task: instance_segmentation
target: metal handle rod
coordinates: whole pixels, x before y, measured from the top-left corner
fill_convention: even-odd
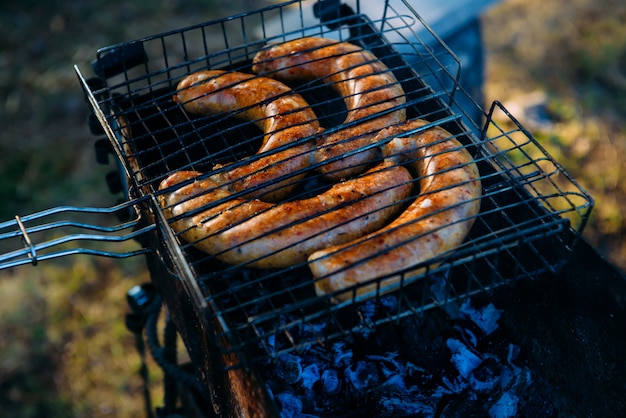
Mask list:
[[[138,214],[133,206],[140,201],[134,200],[135,201],[125,202],[119,205],[103,208],[87,207],[60,206],[23,216],[16,216],[16,219],[0,223],[0,231],[17,227],[19,228],[20,222],[23,226],[27,223],[37,221],[58,214],[77,213],[100,214],[106,215],[116,213],[129,208],[135,210],[136,217],[130,221],[111,226],[105,226],[89,224],[66,220],[29,227],[27,232],[32,233],[39,232],[61,227],[73,227],[104,232],[114,232],[135,226],[138,221]],[[9,232],[0,233],[0,240],[20,236],[22,232],[21,230],[13,230]]]
[[[14,220],[0,223],[0,242],[13,238],[20,238],[23,248],[8,252],[0,255],[0,270],[10,268],[29,263],[34,265],[43,260],[78,254],[95,255],[116,258],[125,258],[147,253],[155,250],[150,248],[128,251],[110,251],[102,249],[88,248],[74,248],[49,251],[62,245],[74,242],[88,242],[93,244],[101,242],[119,243],[132,240],[155,229],[153,224],[135,230],[141,219],[140,215],[135,208],[136,201],[132,201],[108,208],[76,207],[66,206],[53,208],[21,217],[16,215]],[[108,215],[132,207],[136,215],[132,220],[111,226],[98,225],[68,220],[38,223],[53,215],[61,214],[65,215],[79,213]],[[33,234],[61,229],[72,228],[100,232],[95,234],[81,233],[66,234],[60,237],[36,243]]]
[[[0,256],[0,270],[16,267],[27,264],[31,264],[35,266],[40,261],[59,258],[72,255],[89,255],[121,259],[149,253],[154,251],[154,249],[149,248],[126,252],[113,252],[83,248],[77,248],[75,249],[63,250],[36,256],[36,258],[31,258],[29,253],[28,257],[12,261],[5,261],[4,255]]]

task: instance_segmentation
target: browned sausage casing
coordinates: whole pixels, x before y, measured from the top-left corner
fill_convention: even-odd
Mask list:
[[[293,93],[289,87],[276,80],[238,72],[228,72],[217,70],[210,70],[194,73],[184,78],[178,85],[174,100],[190,113],[205,115],[223,113],[245,120],[252,121],[264,132],[264,138],[258,154],[268,152],[265,156],[249,161],[244,165],[238,163],[216,176],[215,180],[238,192],[250,190],[250,196],[259,196],[268,201],[277,201],[284,198],[295,186],[304,173],[296,175],[292,174],[310,167],[314,142],[305,140],[316,134],[320,128],[316,116],[308,104],[300,95]],[[294,146],[286,147],[289,143]]]
[[[371,53],[353,44],[325,38],[313,37],[306,37],[269,47],[261,51],[254,57],[252,71],[259,74],[278,79],[285,82],[305,80],[319,80],[327,84],[343,97],[348,111],[344,124],[359,123],[322,136],[317,142],[317,148],[314,161],[322,165],[319,170],[331,180],[337,181],[342,178],[346,178],[365,170],[366,164],[376,158],[379,148],[369,148],[357,153],[353,152],[369,145],[380,129],[403,122],[406,118],[404,91],[393,73],[378,59]]]
[[[349,241],[381,227],[398,211],[402,201],[410,195],[412,177],[408,171],[391,160],[386,160],[359,177],[333,185],[329,190],[312,198],[276,204],[232,197],[230,192],[211,179],[198,180],[160,196],[159,200],[167,218],[182,216],[172,223],[172,227],[187,242],[227,263],[260,268],[282,268],[305,262],[311,253],[326,246]],[[196,178],[201,173],[193,172],[177,172],[162,182],[159,188],[165,190],[184,181]],[[192,210],[201,209],[200,213],[188,215]]]
[[[383,150],[384,155],[397,161],[410,162],[420,179],[420,195],[401,215],[386,227],[351,242],[317,251],[309,257],[309,265],[316,279],[315,288],[318,295],[332,294],[359,284],[365,284],[356,289],[356,300],[374,296],[376,292],[385,293],[398,288],[402,279],[408,280],[423,272],[424,268],[406,272],[411,267],[454,249],[462,243],[469,231],[480,208],[481,187],[478,170],[473,160],[465,148],[445,130],[437,128],[406,137],[398,136],[423,126],[426,122],[417,120],[381,132],[381,136],[394,138]],[[352,300],[352,292],[339,292],[333,299],[334,303]],[[388,276],[384,281],[367,284],[375,279]],[[393,274],[405,270],[404,275]]]

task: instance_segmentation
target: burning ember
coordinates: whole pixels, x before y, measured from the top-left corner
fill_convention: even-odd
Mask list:
[[[270,393],[284,417],[343,417],[360,416],[367,410],[368,416],[383,417],[479,416],[512,417],[535,410],[550,411],[541,395],[536,402],[526,396],[532,389],[533,381],[530,369],[524,366],[519,348],[501,332],[498,323],[503,312],[490,303],[476,307],[470,299],[461,304],[448,304],[445,310],[431,310],[421,316],[411,316],[396,323],[379,326],[374,333],[369,326],[382,316],[393,314],[398,305],[397,297],[390,295],[376,301],[369,301],[358,308],[363,326],[350,338],[335,342],[330,346],[312,345],[297,352],[280,352],[289,346],[274,335],[268,337],[266,343],[277,353],[272,360],[267,360],[260,368]],[[308,324],[290,337],[294,339],[309,338],[322,330],[314,324]]]

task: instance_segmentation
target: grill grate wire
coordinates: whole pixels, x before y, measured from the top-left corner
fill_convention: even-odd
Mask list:
[[[138,41],[149,58],[140,69],[129,69],[105,80],[104,99],[99,105],[120,125],[116,137],[126,151],[138,187],[148,194],[158,193],[155,186],[174,170],[210,171],[217,164],[245,164],[264,155],[253,155],[263,136],[251,121],[236,120],[231,115],[192,116],[171,101],[178,81],[187,74],[206,69],[224,69],[250,73],[251,58],[268,43],[278,43],[305,36],[322,36],[355,43],[369,50],[391,68],[406,92],[406,110],[409,118],[420,117],[446,129],[470,151],[481,170],[482,206],[468,239],[453,252],[423,263],[426,270],[416,281],[408,268],[398,286],[396,311],[387,312],[368,327],[395,320],[493,289],[497,286],[558,268],[585,223],[592,205],[591,199],[499,103],[493,103],[482,128],[456,105],[455,95],[466,94],[459,84],[460,66],[458,60],[404,1],[387,1],[381,19],[358,15],[328,19],[315,25],[305,23],[305,10],[300,2],[289,4],[298,10],[295,14],[283,4]],[[195,273],[199,292],[214,312],[207,312],[208,318],[218,318],[222,328],[215,332],[223,350],[256,359],[281,354],[269,341],[284,340],[281,350],[300,350],[312,344],[328,344],[335,339],[348,337],[365,325],[357,319],[360,302],[355,292],[348,302],[333,304],[311,291],[311,278],[305,264],[267,271],[222,263],[179,238],[180,251]],[[315,81],[291,86],[312,105],[327,133],[342,129],[346,110],[341,98]],[[317,193],[322,182],[315,174],[308,175],[305,197]],[[96,69],[108,57],[129,45],[100,49]],[[370,297],[380,302],[386,298],[379,285]],[[285,20],[287,15],[298,17],[300,27],[290,28],[294,19]]]
[[[129,188],[130,205],[141,207],[141,214],[156,224],[156,238],[151,241],[153,247],[141,250],[164,252],[164,268],[171,272],[172,280],[183,278],[194,306],[214,328],[218,347],[225,353],[236,353],[244,364],[318,344],[325,346],[340,338],[348,338],[363,329],[369,329],[479,294],[519,279],[534,278],[547,271],[555,271],[564,263],[585,225],[594,201],[499,102],[494,103],[484,115],[484,125],[468,117],[470,109],[458,107],[458,98],[467,94],[459,84],[460,62],[405,0],[386,0],[378,16],[360,14],[361,3],[357,2],[348,16],[327,15],[311,22],[306,2],[292,1],[202,24],[100,49],[93,64],[94,77],[86,80],[77,69],[87,96],[124,168]],[[306,262],[286,268],[263,270],[250,268],[244,264],[228,265],[193,247],[170,228],[173,223],[194,213],[167,220],[156,199],[168,191],[157,191],[158,184],[174,171],[193,170],[214,175],[281,151],[283,147],[255,156],[263,135],[253,121],[240,121],[231,114],[193,116],[172,100],[179,81],[188,74],[210,68],[251,73],[251,58],[269,43],[277,43],[305,36],[319,36],[355,43],[372,52],[391,69],[406,93],[405,107],[408,119],[421,118],[431,122],[420,130],[441,125],[470,152],[479,169],[482,186],[481,209],[466,240],[457,249],[421,263],[424,271],[415,276],[415,266],[397,273],[402,276],[393,293],[387,295],[381,285],[387,277],[376,278],[374,289],[364,298],[356,293],[356,288],[344,290],[350,296],[344,303],[330,303],[330,296],[316,296]],[[324,134],[345,128],[346,107],[341,97],[319,82],[306,82],[291,86],[309,102],[325,130]],[[330,188],[311,166],[291,199],[310,197]],[[378,306],[375,320],[364,321],[359,309],[369,303]],[[21,256],[32,254],[33,246],[29,243]],[[155,235],[153,224],[140,232]],[[24,228],[10,236],[27,236]],[[243,197],[245,193],[234,193],[232,197]]]

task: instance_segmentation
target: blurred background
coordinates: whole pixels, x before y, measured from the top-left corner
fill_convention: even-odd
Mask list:
[[[88,68],[98,48],[262,7],[266,2],[247,0],[87,0],[25,0],[0,6],[0,222],[59,205],[112,206],[117,198],[108,193],[103,177],[112,168],[95,164],[93,139],[86,122],[89,112],[72,65]],[[481,18],[486,58],[484,95],[486,103],[500,99],[572,175],[597,201],[584,235],[601,254],[626,271],[626,184],[623,180],[626,169],[626,3],[620,0],[505,0],[488,10]],[[0,409],[6,417],[74,417],[143,416],[144,411],[140,365],[133,335],[125,329],[126,293],[132,286],[149,280],[141,259],[118,260],[78,256],[0,271]],[[153,363],[150,367],[151,386],[156,406],[161,396],[160,371]],[[1,246],[2,253],[17,248],[17,242]]]

